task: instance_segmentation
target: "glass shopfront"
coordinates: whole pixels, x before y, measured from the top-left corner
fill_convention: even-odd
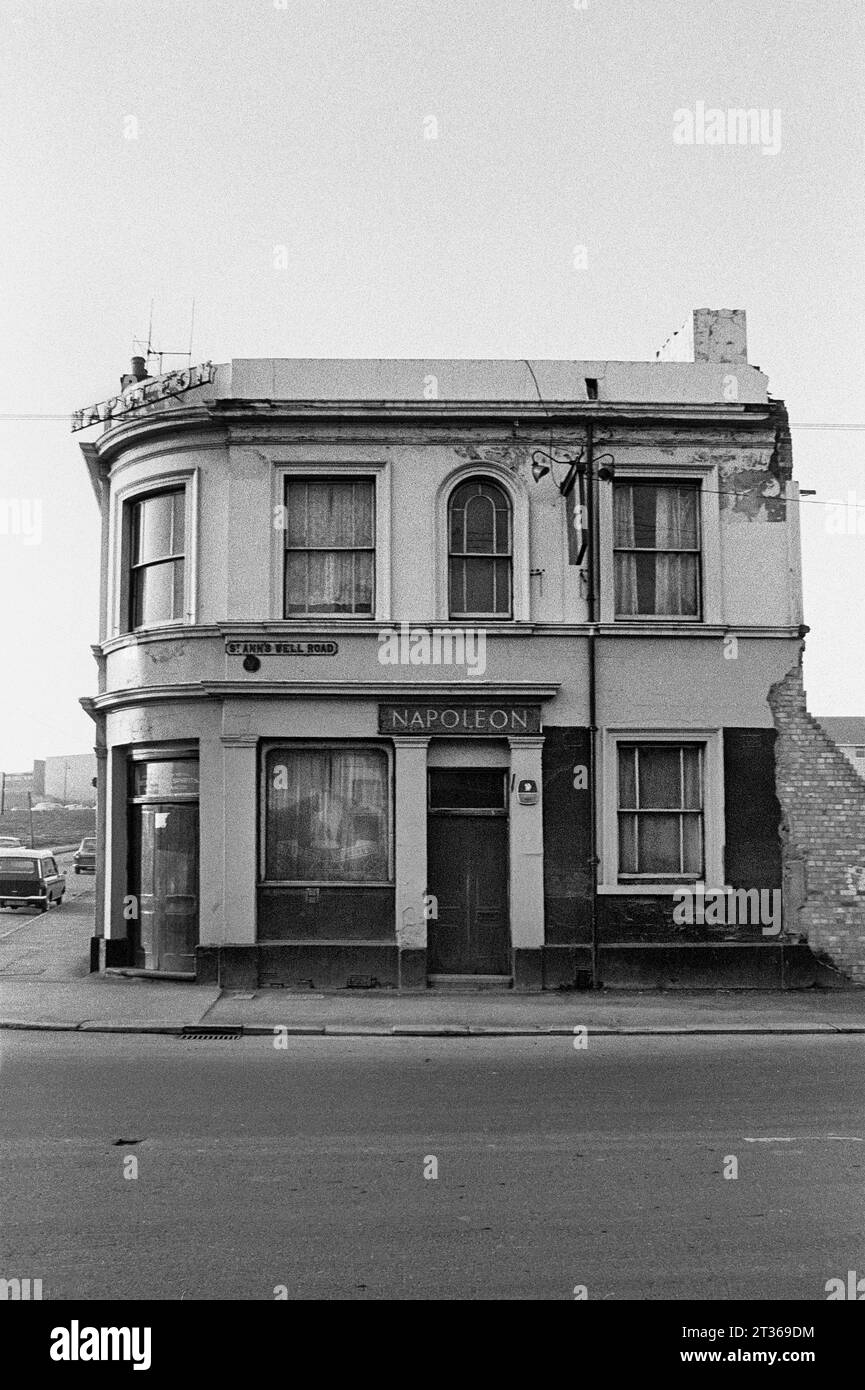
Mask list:
[[[133,963],[140,968],[169,972],[194,972],[199,918],[199,847],[198,756],[135,752],[130,767],[130,835],[129,890],[137,903],[138,915],[134,920]]]
[[[269,749],[264,758],[264,882],[291,884],[382,884],[391,880],[389,762],[387,750],[372,747],[291,745]]]

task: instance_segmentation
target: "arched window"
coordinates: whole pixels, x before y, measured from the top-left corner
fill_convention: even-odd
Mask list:
[[[448,519],[449,614],[450,618],[510,618],[513,612],[512,597],[512,516],[510,499],[502,486],[483,478],[472,478],[456,487],[449,500]]]

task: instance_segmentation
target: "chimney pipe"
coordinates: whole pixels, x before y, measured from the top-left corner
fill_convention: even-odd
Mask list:
[[[147,370],[145,357],[139,356],[133,356],[131,360],[131,372],[121,375],[121,389],[125,390],[130,387],[149,379],[149,374]]]

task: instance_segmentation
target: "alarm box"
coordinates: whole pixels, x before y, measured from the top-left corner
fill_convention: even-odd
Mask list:
[[[517,784],[517,795],[519,804],[524,805],[535,805],[539,800],[539,792],[537,782],[531,779],[520,779]]]

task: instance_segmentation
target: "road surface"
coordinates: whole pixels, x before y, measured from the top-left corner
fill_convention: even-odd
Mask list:
[[[6,1032],[0,1035],[0,1275],[43,1279],[44,1298],[272,1299],[284,1289],[290,1299],[569,1299],[584,1285],[589,1299],[824,1300],[826,1280],[865,1268],[865,1106],[862,1082],[865,1038],[852,1036],[590,1038],[583,1052],[568,1038],[509,1039],[293,1038],[283,1050],[267,1038],[204,1042],[162,1037]]]

